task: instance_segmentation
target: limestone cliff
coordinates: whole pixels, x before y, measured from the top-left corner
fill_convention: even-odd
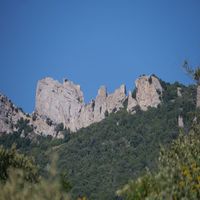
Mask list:
[[[63,123],[64,127],[74,132],[83,127],[87,127],[93,123],[98,122],[102,120],[111,113],[126,108],[128,112],[134,114],[138,108],[145,111],[150,107],[157,107],[161,102],[161,98],[163,90],[159,81],[159,79],[154,76],[141,76],[135,81],[136,89],[134,97],[130,91],[127,97],[126,92],[126,85],[122,85],[112,93],[109,95],[105,86],[101,86],[98,91],[96,98],[89,103],[85,105],[83,94],[79,85],[75,84],[71,81],[66,79],[61,83],[49,77],[43,79],[38,81],[36,93],[35,111],[30,116],[24,113],[10,102],[5,96],[0,95],[0,132],[10,132],[14,130],[15,125],[20,118],[27,119],[34,129],[34,133],[38,134],[51,135],[55,137],[62,137],[55,129],[58,124]]]
[[[101,86],[98,92],[96,99],[91,101],[88,105],[84,103],[83,93],[79,86],[68,80],[65,80],[62,84],[56,81],[51,78],[46,78],[39,81],[38,84],[36,94],[36,106],[35,110],[38,115],[44,117],[49,118],[57,123],[63,123],[65,127],[69,129],[73,132],[83,127],[86,127],[93,123],[98,122],[104,119],[107,114],[118,111],[123,108],[125,101],[128,101],[127,110],[133,114],[137,105],[143,110],[147,110],[148,107],[156,107],[161,102],[160,97],[162,94],[162,88],[159,81],[156,77],[152,76],[141,76],[136,82],[136,100],[132,96],[130,92],[127,98],[126,93],[126,89],[125,85],[122,85],[112,93],[108,94],[105,86]]]
[[[1,94],[0,95],[0,133],[4,133],[3,132],[7,133],[12,132],[15,128],[15,126],[14,126],[21,117],[25,118],[26,116],[22,111],[22,110],[18,108],[5,96]]]
[[[137,79],[135,83],[137,88],[136,97],[137,102],[141,109],[145,111],[149,108],[147,107],[157,107],[160,103],[163,90],[161,85],[157,77],[153,76],[142,76],[138,79]]]
[[[99,89],[97,97],[88,104],[84,103],[83,93],[79,86],[68,80],[65,80],[62,84],[56,81],[51,78],[46,78],[39,81],[37,86],[36,97],[36,103],[35,112],[40,116],[48,118],[57,123],[63,123],[65,127],[71,130],[71,131],[75,131],[83,127],[86,127],[95,122],[98,122],[105,118],[106,113],[110,113],[118,110],[123,107],[123,102],[126,100],[125,85],[123,85],[113,93],[108,95],[105,87],[103,86]]]
[[[133,114],[136,112],[136,108],[138,105],[138,103],[135,98],[132,97],[132,95],[131,91],[129,91],[128,98],[127,111]]]
[[[33,129],[30,133],[31,135],[36,134],[51,135],[55,137],[62,137],[60,134],[55,131],[55,127],[58,125],[55,123],[49,124],[48,121],[35,113],[30,114],[26,113],[25,113],[19,108],[12,103],[10,99],[9,99],[5,96],[1,94],[0,95],[0,134],[6,133],[5,134],[11,133],[18,130],[18,129],[17,125],[19,120],[26,120],[28,121],[28,125],[32,127]]]
[[[196,105],[197,108],[200,108],[200,85],[198,85],[197,88],[197,92]]]
[[[36,105],[35,110],[37,114],[41,116],[50,118],[53,121],[57,123],[63,123],[67,129],[68,128],[69,128],[74,131],[77,129],[77,120],[80,116],[80,114],[81,110],[84,105],[83,93],[82,92],[79,85],[76,85],[72,82],[68,80],[64,80],[62,84],[57,81],[56,81],[51,78],[46,78],[39,81],[38,82],[36,94]]]

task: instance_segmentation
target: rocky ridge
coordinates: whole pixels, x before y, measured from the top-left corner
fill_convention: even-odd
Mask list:
[[[66,128],[74,132],[83,127],[86,127],[93,123],[103,120],[109,113],[116,112],[125,107],[125,102],[127,102],[127,111],[131,113],[135,113],[136,108],[139,106],[142,110],[146,110],[150,107],[157,107],[160,103],[163,90],[159,81],[157,77],[153,76],[140,76],[136,81],[136,98],[132,97],[132,93],[130,91],[128,97],[126,94],[126,87],[124,84],[114,91],[114,93],[108,94],[105,86],[101,86],[99,90],[95,100],[93,100],[88,104],[84,103],[83,93],[81,90],[80,86],[75,84],[68,80],[64,80],[62,84],[49,77],[41,80],[38,83],[36,94],[36,105],[35,112],[40,116],[47,117],[58,123],[63,123]]]
[[[16,129],[15,128],[13,125],[14,123],[15,125],[20,118],[25,118],[26,116],[21,109],[17,108],[7,97],[1,94],[0,95],[0,132],[10,132]]]
[[[31,131],[29,132],[29,136],[34,137],[32,136],[36,134],[43,135],[51,135],[54,137],[63,137],[60,132],[55,131],[55,127],[58,125],[56,123],[52,123],[51,119],[49,124],[48,118],[44,118],[40,116],[35,113],[30,114],[26,113],[24,113],[22,109],[14,105],[10,99],[9,99],[4,95],[0,94],[0,135],[6,133],[11,133],[18,130],[18,123],[20,120],[27,121],[27,124],[31,127]]]
[[[98,122],[102,120],[111,113],[119,111],[121,109],[127,109],[128,112],[134,114],[138,108],[145,111],[150,107],[157,107],[161,102],[163,90],[158,78],[155,75],[149,76],[142,75],[135,82],[136,87],[134,95],[130,90],[127,97],[126,92],[126,85],[122,85],[112,93],[109,95],[105,86],[101,86],[98,91],[96,98],[87,104],[84,101],[84,97],[80,87],[80,85],[75,84],[71,81],[66,79],[61,83],[49,77],[39,80],[37,85],[36,94],[35,111],[30,115],[24,113],[11,103],[12,102],[2,95],[0,97],[0,132],[4,132],[9,133],[16,129],[17,121],[22,118],[28,120],[33,129],[36,134],[52,135],[54,137],[62,137],[61,133],[56,130],[56,126],[62,123],[67,130],[68,128],[71,132],[75,132],[80,128],[89,126],[93,123]]]

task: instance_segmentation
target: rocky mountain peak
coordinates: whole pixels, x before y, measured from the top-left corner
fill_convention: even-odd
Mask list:
[[[16,109],[16,107],[10,104],[6,97],[0,95],[0,132],[6,131],[7,132],[11,131],[9,123],[6,124],[10,119],[15,125],[20,118],[28,119],[34,128],[35,132],[39,134],[42,132],[46,135],[58,136],[58,134],[55,130],[56,125],[63,123],[64,127],[74,132],[83,127],[86,127],[93,123],[101,121],[112,112],[116,112],[126,107],[127,111],[134,114],[138,108],[145,111],[150,107],[157,107],[161,102],[161,98],[163,90],[158,78],[154,76],[141,76],[136,81],[136,91],[134,95],[130,92],[126,96],[126,86],[123,84],[112,93],[109,94],[105,86],[101,86],[98,91],[96,98],[86,105],[84,101],[84,96],[80,86],[65,78],[62,83],[59,82],[49,77],[43,79],[38,81],[36,92],[36,96],[35,109],[34,113],[27,118],[27,115]]]
[[[158,78],[152,75],[153,76],[149,76],[143,75],[145,76],[141,76],[138,80],[137,78],[136,82],[135,82],[137,90],[136,95],[136,99],[138,103],[138,104],[142,110],[147,110],[149,106],[150,107],[156,107],[160,104],[161,100],[162,99],[160,99],[162,95],[163,89]]]
[[[10,99],[9,99],[5,96],[1,94],[0,95],[0,131],[1,133],[6,132],[10,132],[15,128],[14,126],[21,117],[25,117],[25,115],[22,110],[18,108],[12,103]]]
[[[127,111],[133,114],[136,112],[136,110],[135,112],[137,105],[138,107],[138,103],[135,98],[132,97],[132,93],[133,92],[129,91],[128,96],[128,100]]]
[[[31,128],[29,133],[28,133],[31,138],[35,134],[51,135],[55,137],[63,137],[61,134],[55,131],[55,127],[58,125],[52,121],[51,120],[38,115],[36,112],[31,113],[33,114],[24,113],[21,108],[19,108],[12,103],[12,101],[5,96],[1,94],[0,95],[0,134],[7,133],[11,133],[18,130],[18,122],[20,121],[27,124]],[[23,136],[25,135],[20,135]]]
[[[98,91],[98,95],[96,96],[107,97],[107,90],[105,86],[101,86]]]
[[[107,100],[106,98],[107,108],[108,113],[115,112],[119,110],[125,106],[123,104],[127,98],[126,93],[126,87],[123,83],[119,88],[114,91],[114,93],[108,95]]]
[[[136,81],[136,85],[137,91],[135,100],[130,93],[127,98],[126,91],[126,86],[123,84],[112,93],[108,94],[105,86],[101,86],[98,91],[96,99],[91,101],[89,104],[85,104],[84,101],[83,93],[80,88],[80,86],[75,84],[70,80],[64,79],[63,84],[56,81],[51,78],[46,78],[39,81],[38,84],[36,94],[36,111],[40,116],[44,116],[49,118],[58,123],[63,123],[65,127],[70,129],[71,131],[75,131],[83,127],[86,127],[95,122],[98,122],[105,118],[109,113],[118,111],[124,107],[124,103],[126,100],[128,101],[127,110],[133,114],[137,105],[143,110],[147,110],[148,107],[156,107],[160,102],[160,96],[162,92],[162,88],[158,79],[154,76],[142,76]]]
[[[38,115],[50,118],[52,120],[57,123],[62,123],[66,125],[66,127],[69,127],[72,123],[78,116],[81,109],[84,104],[83,92],[81,90],[79,85],[77,85],[70,81],[65,79],[64,83],[63,84],[48,77],[43,79],[39,81],[38,82],[36,93],[36,102],[35,111],[36,111]]]

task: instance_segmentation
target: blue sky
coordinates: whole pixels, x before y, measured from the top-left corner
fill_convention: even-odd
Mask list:
[[[0,91],[13,100],[15,104],[21,107],[28,112],[32,112],[34,108],[35,96],[35,89],[38,80],[46,76],[50,76],[61,81],[63,77],[70,79],[76,83],[80,84],[85,95],[86,102],[95,97],[98,89],[100,85],[106,85],[110,93],[124,82],[127,86],[127,90],[134,88],[134,81],[140,74],[155,74],[164,80],[170,82],[179,81],[186,84],[191,83],[191,81],[182,70],[181,66],[185,58],[188,59],[192,66],[200,65],[200,0],[194,0],[92,0],[0,0]]]

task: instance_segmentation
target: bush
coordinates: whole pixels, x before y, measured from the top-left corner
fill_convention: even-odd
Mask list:
[[[27,119],[20,118],[20,120],[18,120],[17,124],[15,126],[17,129],[19,134],[22,134],[23,133],[25,137],[30,133],[33,132],[33,127],[28,123],[31,122]]]
[[[6,181],[8,177],[8,169],[10,168],[23,169],[24,171],[24,176],[27,181],[33,182],[37,182],[39,177],[38,173],[38,169],[37,167],[31,159],[27,157],[22,154],[17,153],[15,146],[11,147],[13,148],[7,150],[2,147],[0,147],[0,180],[2,181]]]
[[[69,200],[69,194],[67,193],[71,188],[71,184],[67,181],[65,173],[62,177],[57,175],[55,168],[55,163],[54,161],[49,170],[49,176],[45,179],[38,176],[38,172],[37,168],[33,163],[31,159],[21,154],[17,153],[15,148],[10,149],[6,150],[1,147],[0,150],[0,199],[5,200]]]
[[[69,194],[66,193],[61,190],[61,186],[59,180],[53,177],[49,179],[42,179],[37,183],[32,183],[25,181],[25,175],[23,170],[15,170],[11,169],[9,173],[8,181],[4,184],[0,185],[0,199],[5,200],[9,199],[10,200],[68,200],[70,199]]]
[[[55,130],[57,133],[64,130],[64,124],[62,123],[58,124],[57,123],[57,127],[56,125]]]
[[[162,149],[160,153],[159,164],[158,172],[154,174],[148,172],[143,176],[139,178],[135,181],[132,181],[121,190],[118,191],[117,194],[123,196],[125,200],[133,200],[156,199],[188,199],[193,200],[200,199],[200,135],[200,127],[197,125],[191,130],[189,135],[185,135],[181,134],[178,139],[173,142],[169,150]]]

